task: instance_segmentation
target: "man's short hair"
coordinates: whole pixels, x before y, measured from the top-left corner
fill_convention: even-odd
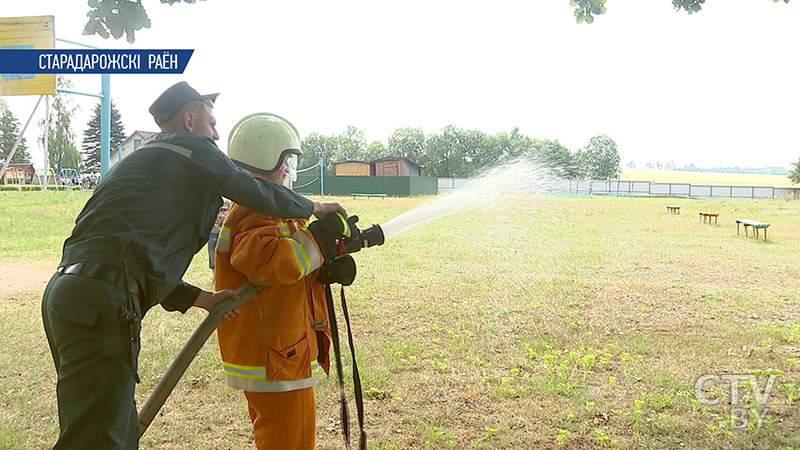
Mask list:
[[[154,117],[156,124],[160,126],[172,119],[178,112],[191,102],[209,100],[212,104],[220,93],[201,95],[185,81],[173,85],[162,93],[149,108],[149,111]]]

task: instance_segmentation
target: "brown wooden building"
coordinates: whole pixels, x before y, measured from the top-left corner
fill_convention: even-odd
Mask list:
[[[374,175],[374,171],[373,166],[370,162],[354,160],[349,160],[347,161],[343,161],[335,164],[335,175],[340,176],[369,176]]]
[[[403,157],[386,157],[375,160],[371,163],[374,165],[374,176],[422,176],[424,167],[411,160]]]

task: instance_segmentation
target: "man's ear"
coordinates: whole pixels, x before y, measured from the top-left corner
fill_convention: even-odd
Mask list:
[[[183,125],[186,131],[193,132],[193,128],[196,117],[193,111],[189,110],[184,112],[183,119]]]

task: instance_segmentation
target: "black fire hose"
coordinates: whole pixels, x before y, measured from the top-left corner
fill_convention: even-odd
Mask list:
[[[342,425],[342,431],[346,448],[350,450],[350,432],[349,413],[344,389],[343,372],[338,329],[330,284],[325,284],[327,306],[329,315],[329,320],[340,392],[340,413]],[[364,427],[363,393],[358,368],[347,306],[344,291],[344,286],[341,286],[340,297],[347,330],[349,346],[352,360],[353,372],[354,395],[356,404],[359,429],[359,450],[366,450],[366,434]]]
[[[201,348],[223,319],[226,313],[242,305],[256,295],[263,287],[247,282],[236,291],[239,298],[229,297],[216,305],[208,314],[185,344],[160,381],[138,414],[139,424],[139,438],[141,438],[186,370]]]

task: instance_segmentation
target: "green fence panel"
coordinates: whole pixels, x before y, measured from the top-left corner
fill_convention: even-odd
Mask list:
[[[433,177],[377,176],[341,176],[329,175],[324,178],[325,194],[344,196],[355,193],[368,194],[385,194],[391,196],[429,195],[438,194],[438,179]],[[296,189],[299,193],[315,195],[320,195],[320,183],[315,175],[299,175],[294,185],[302,187]]]
[[[409,177],[410,184],[409,195],[425,195],[438,194],[438,178],[434,177]]]

